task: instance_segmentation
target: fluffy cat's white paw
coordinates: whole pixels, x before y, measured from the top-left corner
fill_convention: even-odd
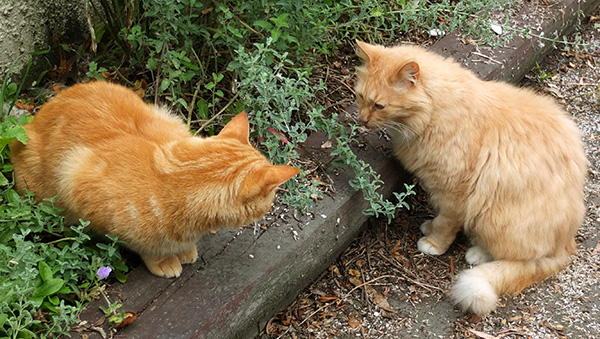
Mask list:
[[[427,220],[420,225],[420,231],[426,236],[430,234],[432,230],[432,220]]]
[[[465,255],[465,259],[469,264],[473,265],[477,265],[488,262],[493,260],[492,255],[483,248],[479,246],[473,246],[466,251]]]
[[[432,255],[438,255],[442,254],[437,247],[436,247],[431,243],[427,240],[427,237],[423,237],[418,240],[417,246],[418,244],[418,250],[424,253]]]
[[[465,271],[459,274],[456,282],[451,291],[451,295],[454,303],[464,311],[480,315],[486,314],[492,311],[496,308],[496,304],[498,297],[494,289],[483,275],[474,268]]]

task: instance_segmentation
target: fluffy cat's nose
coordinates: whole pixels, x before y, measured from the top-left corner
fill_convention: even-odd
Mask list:
[[[369,128],[368,124],[370,119],[369,118],[368,116],[360,116],[360,119],[362,123],[365,127]]]

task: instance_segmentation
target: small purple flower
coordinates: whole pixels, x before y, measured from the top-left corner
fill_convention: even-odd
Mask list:
[[[109,266],[102,266],[104,267],[100,267],[97,272],[97,275],[101,280],[106,278],[107,277],[108,277],[112,270]]]

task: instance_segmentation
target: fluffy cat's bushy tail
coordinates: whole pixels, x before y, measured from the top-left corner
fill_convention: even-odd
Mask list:
[[[481,315],[493,311],[496,307],[498,296],[508,293],[518,293],[523,289],[556,273],[565,267],[571,261],[568,252],[556,257],[544,257],[526,261],[500,260],[488,262],[467,270],[458,275],[456,282],[452,289],[452,297],[454,301],[462,310]]]

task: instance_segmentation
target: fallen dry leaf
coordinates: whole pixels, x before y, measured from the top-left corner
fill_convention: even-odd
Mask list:
[[[361,283],[363,282],[359,279],[354,277],[351,277],[347,280],[351,283],[356,286],[363,284]]]
[[[277,326],[273,324],[275,320],[275,318],[271,318],[268,322],[265,328],[265,332],[270,335],[276,335],[280,332]]]
[[[337,300],[339,298],[336,296],[321,296],[319,299],[320,302],[324,303]]]
[[[394,313],[396,311],[392,308],[387,300],[388,299],[372,287],[368,286],[367,291],[372,295],[372,299],[375,304],[380,308],[386,311]]]
[[[359,270],[353,269],[349,269],[348,273],[351,275],[355,277],[359,277],[361,276],[361,272]]]
[[[470,332],[476,335],[481,338],[486,339],[498,339],[498,337],[492,335],[479,331],[473,329],[469,329]]]
[[[592,252],[592,255],[595,255],[600,252],[600,241],[599,241],[596,246]]]
[[[126,312],[127,317],[124,318],[120,323],[115,325],[114,327],[117,328],[121,328],[126,326],[132,323],[137,320],[137,313],[135,312]]]
[[[134,92],[138,97],[143,98],[145,97],[145,93],[146,94],[144,89],[140,88],[139,89],[135,89]]]
[[[361,322],[353,317],[348,320],[348,325],[352,328],[356,328],[361,325]]]
[[[332,146],[332,142],[329,140],[325,141],[321,146],[321,148],[325,149],[333,147]]]
[[[472,314],[468,321],[471,323],[475,324],[481,322],[482,318],[482,316],[480,315]]]
[[[24,103],[17,101],[16,103],[15,101],[15,106],[19,108],[24,109],[28,111],[33,111],[34,109],[34,104],[30,103],[29,104],[25,103]]]

